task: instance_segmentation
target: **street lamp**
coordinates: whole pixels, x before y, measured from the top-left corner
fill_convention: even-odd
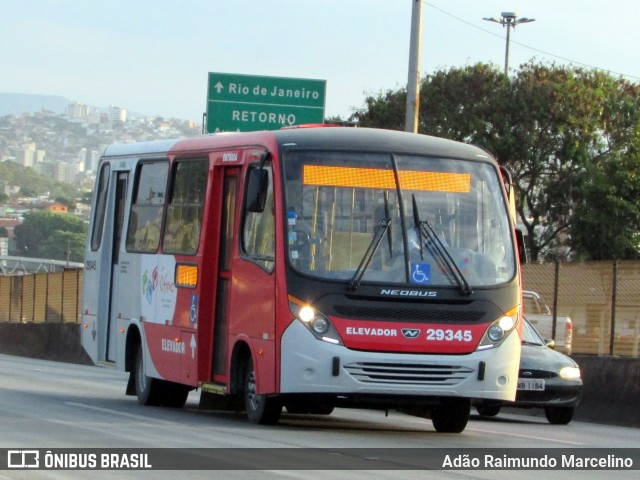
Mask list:
[[[483,18],[483,20],[489,21],[501,24],[502,26],[507,28],[506,40],[505,61],[504,71],[505,75],[508,75],[509,52],[510,36],[510,29],[521,23],[527,23],[535,21],[535,19],[523,17],[524,18],[518,18],[516,12],[501,12],[501,19],[489,18]]]

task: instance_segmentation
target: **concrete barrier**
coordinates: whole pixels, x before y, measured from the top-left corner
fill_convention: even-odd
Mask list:
[[[0,353],[11,355],[80,364],[93,364],[82,347],[80,341],[80,325],[73,323],[14,323],[0,322]]]
[[[640,359],[589,355],[573,355],[572,357],[580,366],[584,385],[582,399],[576,411],[574,420],[640,428]],[[0,353],[56,361],[90,365],[91,361],[82,348],[80,342],[80,325],[69,323],[63,324],[41,323],[12,323],[0,322]],[[521,414],[522,409],[513,409]]]
[[[579,421],[585,421],[605,424],[640,428],[640,359],[606,356],[584,355],[571,355],[580,367],[584,386],[582,398],[573,418]]]

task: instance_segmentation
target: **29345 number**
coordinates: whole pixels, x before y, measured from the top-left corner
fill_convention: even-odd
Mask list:
[[[427,329],[427,341],[449,341],[472,342],[472,332],[469,330],[462,330],[440,329]]]

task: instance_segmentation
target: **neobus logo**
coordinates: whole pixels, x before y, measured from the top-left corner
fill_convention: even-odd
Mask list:
[[[417,338],[420,334],[420,329],[404,328],[402,328],[401,331],[404,337],[412,339]]]
[[[391,289],[382,289],[380,293],[382,295],[391,296],[414,297],[436,297],[438,292],[434,291],[412,290]]]

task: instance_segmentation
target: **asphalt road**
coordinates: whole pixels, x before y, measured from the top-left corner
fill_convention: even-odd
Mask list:
[[[440,448],[450,450],[452,457],[467,448],[486,448],[509,452],[516,448],[568,449],[579,448],[640,448],[640,430],[578,422],[563,426],[549,425],[543,417],[506,413],[487,420],[474,415],[462,434],[438,434],[429,420],[393,412],[336,409],[331,416],[305,416],[284,414],[278,426],[253,426],[239,413],[198,410],[199,392],[192,392],[184,409],[139,406],[135,398],[123,395],[128,375],[109,368],[84,366],[0,355],[0,449],[94,449],[199,448],[278,449],[283,452],[291,448],[320,448],[338,452],[342,449],[358,449],[355,460],[369,462],[372,469],[343,471],[327,470],[221,470],[172,472],[166,471],[93,471],[43,470],[34,471],[0,470],[0,479],[48,478],[359,478],[370,480],[380,478],[431,478],[480,479],[513,478],[514,472],[489,470],[432,470],[427,472],[411,469],[411,459],[405,461],[401,454],[395,455],[391,469],[388,464],[390,449]],[[518,479],[587,478],[637,478],[638,471],[524,471],[514,473]],[[242,455],[236,458],[242,466]],[[328,462],[338,457],[327,456]]]

